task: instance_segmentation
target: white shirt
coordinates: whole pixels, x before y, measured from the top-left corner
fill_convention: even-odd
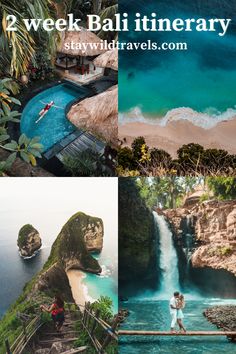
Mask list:
[[[170,299],[169,307],[170,306],[170,313],[172,314],[178,311],[176,310],[178,309],[173,309],[171,306],[172,306],[176,307],[177,303],[176,305],[176,300],[174,296]]]

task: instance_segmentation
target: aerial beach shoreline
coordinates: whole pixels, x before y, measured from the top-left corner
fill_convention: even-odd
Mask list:
[[[190,122],[185,120],[181,120],[169,122],[164,126],[156,125],[144,122],[128,122],[130,123],[119,124],[118,131],[119,139],[123,141],[125,138],[125,143],[123,144],[130,146],[135,138],[139,136],[143,136],[148,146],[163,149],[172,155],[172,157],[176,157],[176,152],[182,145],[192,143],[197,143],[201,145],[205,148],[212,148],[223,149],[232,154],[236,154],[236,143],[235,139],[236,123],[236,117],[233,119],[219,122],[217,125],[209,129],[204,129],[203,127],[197,126]]]
[[[83,310],[83,307],[88,300],[88,295],[86,289],[87,289],[85,285],[84,284],[83,279],[86,277],[83,272],[76,270],[75,270],[72,269],[67,271],[67,274],[71,288],[72,292],[73,298],[76,304]]]

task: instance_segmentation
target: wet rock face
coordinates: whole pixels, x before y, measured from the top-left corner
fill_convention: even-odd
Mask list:
[[[50,258],[49,256],[50,263],[59,262],[65,270],[75,269],[82,270],[94,273],[101,273],[101,268],[98,262],[90,253],[93,251],[100,252],[103,246],[103,236],[104,232],[103,223],[101,219],[87,215],[80,212],[70,218],[68,222],[63,227],[52,247]]]
[[[39,233],[32,225],[28,224],[25,224],[20,230],[18,236],[17,244],[19,248],[20,253],[22,257],[30,257],[34,255],[34,253],[40,249],[42,245],[41,239]]]
[[[154,284],[157,278],[156,269],[156,250],[154,222],[153,215],[146,205],[144,200],[140,196],[139,191],[133,179],[121,178],[119,181],[119,249],[123,250],[119,254],[119,283],[123,291],[123,286],[132,288],[132,292],[137,282],[137,288],[151,284]]]
[[[211,200],[196,205],[190,209],[185,209],[167,210],[165,213],[169,220],[174,231],[175,236],[179,244],[183,244],[186,231],[183,226],[186,222],[187,218],[194,232],[194,246],[192,250],[191,263],[194,268],[200,268],[209,267],[213,269],[223,269],[230,272],[236,276],[236,201],[221,201]]]

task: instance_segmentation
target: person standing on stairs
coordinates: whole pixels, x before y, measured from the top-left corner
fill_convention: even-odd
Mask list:
[[[64,302],[61,298],[60,296],[56,295],[52,304],[50,307],[45,306],[47,305],[42,305],[41,304],[40,309],[45,312],[51,313],[52,318],[57,332],[60,332],[62,327],[65,320],[64,309]]]

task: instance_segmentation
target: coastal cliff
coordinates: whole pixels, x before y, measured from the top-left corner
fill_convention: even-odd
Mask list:
[[[146,205],[144,200],[140,195],[138,187],[133,179],[121,178],[119,180],[119,248],[123,251],[119,253],[119,281],[128,284],[132,279],[132,286],[135,282],[146,283],[154,279],[156,280],[155,262],[156,257],[153,216],[150,210]]]
[[[186,234],[192,235],[192,242],[189,250],[191,254],[190,262],[193,268],[208,268],[216,270],[223,270],[229,272],[236,277],[236,201],[227,201],[209,200],[192,206],[168,210],[165,210],[164,213],[169,221],[174,234],[175,240],[178,246],[184,250],[188,247],[186,238]]]
[[[98,262],[89,252],[101,252],[103,244],[103,235],[104,231],[103,227],[103,223],[101,219],[87,215],[81,212],[80,212],[73,215],[63,227],[52,247],[51,253],[47,264],[51,265],[57,261],[62,266],[65,271],[72,269],[76,269],[98,274],[101,272],[101,268]]]
[[[55,294],[59,294],[67,302],[74,302],[72,292],[67,273],[71,269],[78,269],[98,274],[101,272],[101,268],[97,260],[91,256],[91,252],[101,252],[103,245],[103,234],[104,232],[103,223],[101,219],[87,215],[81,212],[72,216],[63,227],[52,246],[50,255],[46,263],[41,271],[33,277],[31,281],[24,286],[21,296],[17,300],[9,309],[1,321],[0,335],[5,332],[14,337],[18,335],[17,328],[12,323],[17,320],[17,312],[26,313],[29,315],[35,315],[39,310],[40,305],[45,303],[48,304],[52,303]],[[23,233],[21,229],[19,240],[18,238],[19,247],[24,247],[28,238],[24,236],[32,233],[36,236],[37,232],[30,224],[23,227]],[[0,345],[0,353],[6,347]]]
[[[19,248],[20,255],[23,257],[32,257],[35,253],[37,251],[41,248],[42,244],[42,242],[39,233],[32,225],[28,224],[25,224],[19,231],[17,243],[17,245]]]

